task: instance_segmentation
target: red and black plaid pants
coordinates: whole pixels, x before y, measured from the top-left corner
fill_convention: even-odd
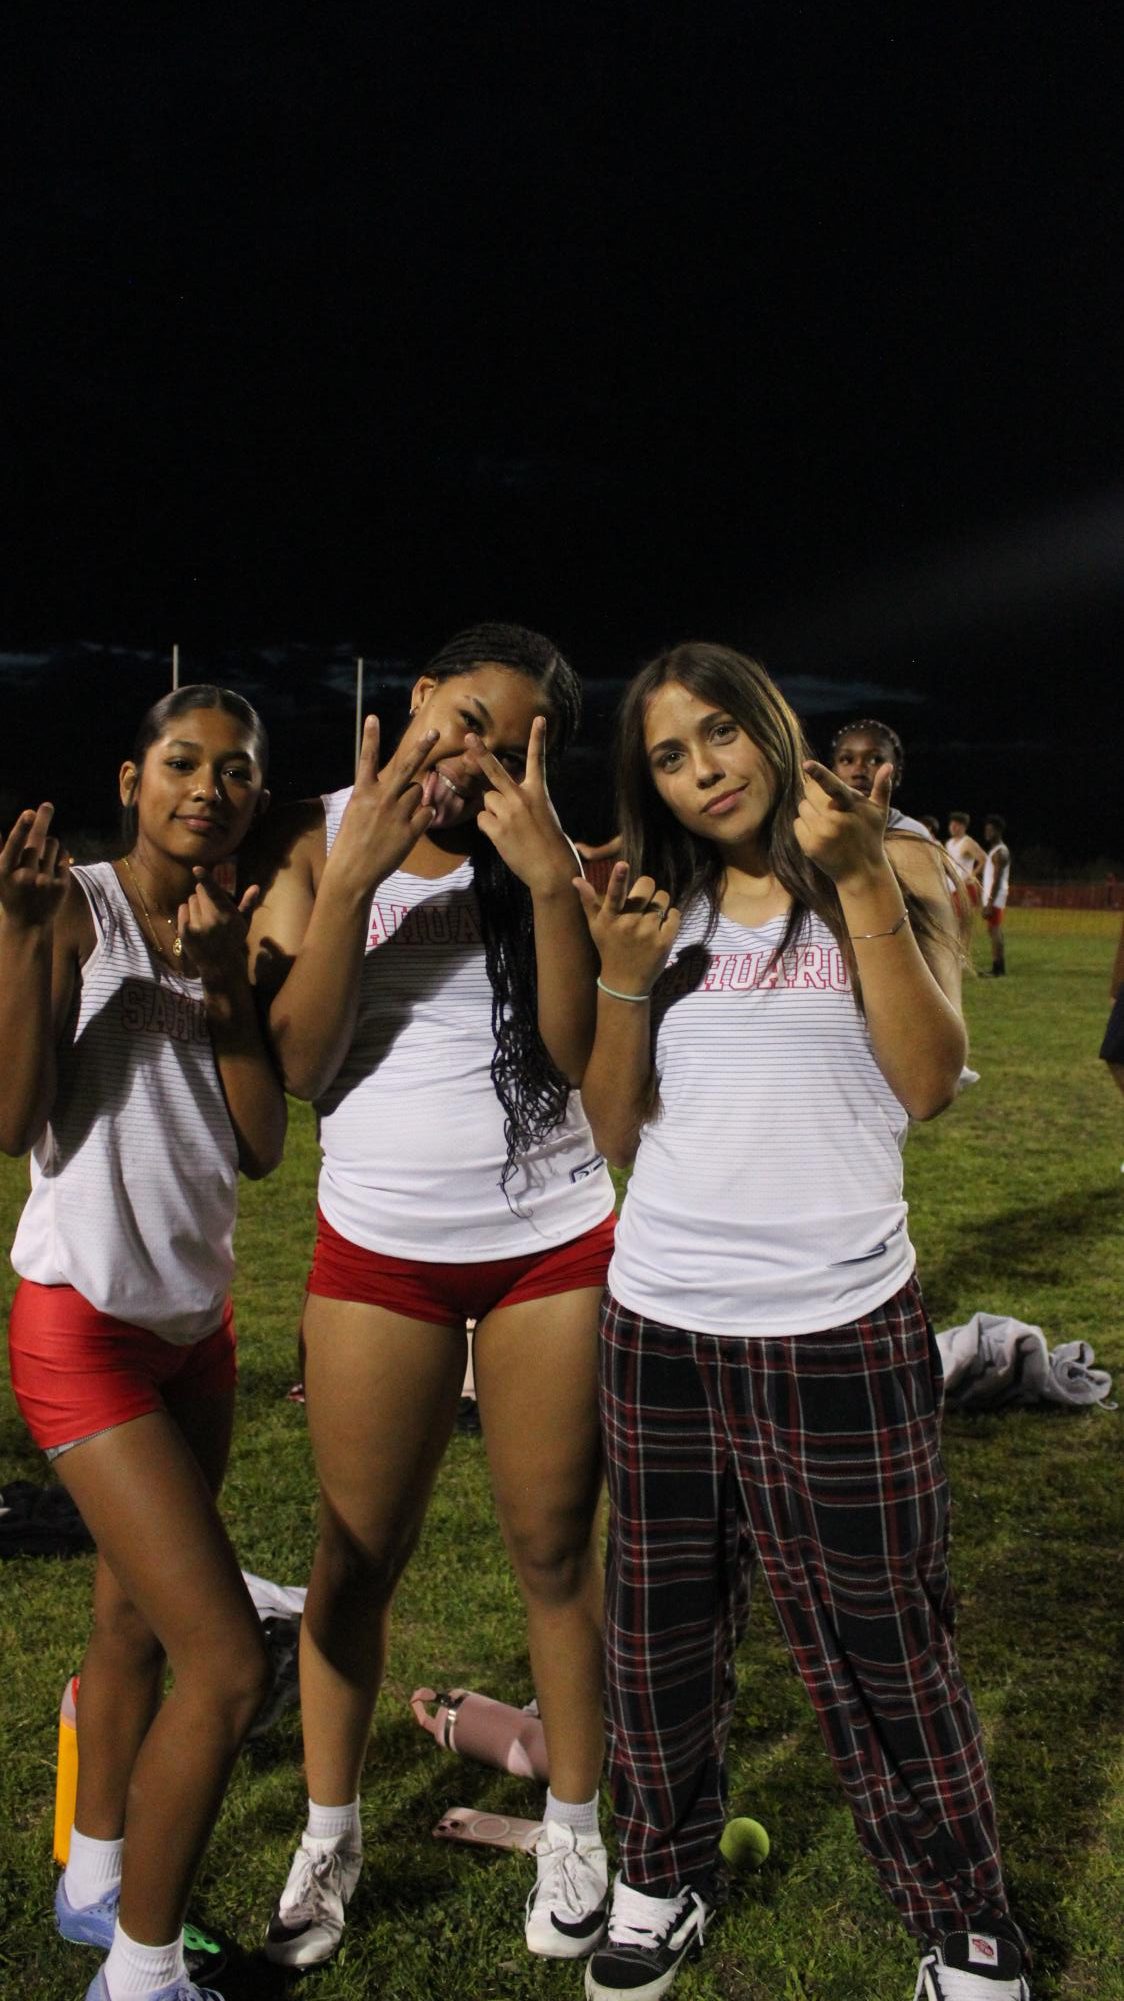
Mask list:
[[[968,1920],[999,1919],[1007,1912],[990,1787],[978,1721],[957,1661],[948,1563],[948,1488],[939,1450],[940,1362],[915,1279],[867,1318],[820,1334],[759,1340],[703,1335],[635,1317],[608,1295],[602,1316],[602,1413],[612,1505],[605,1642],[610,1775],[625,1881],[651,1895],[709,1880],[724,1819],[724,1755],[735,1692],[734,1653],[747,1625],[751,1580],[760,1566],[853,1814],[860,1840],[909,1930],[926,1942]]]

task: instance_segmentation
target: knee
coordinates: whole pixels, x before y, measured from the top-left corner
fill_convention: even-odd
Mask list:
[[[102,1660],[109,1661],[117,1672],[136,1675],[155,1674],[162,1669],[165,1657],[164,1649],[149,1623],[129,1600],[121,1599],[108,1608],[102,1607],[95,1611],[90,1644]]]
[[[570,1525],[542,1525],[537,1527],[510,1531],[507,1538],[510,1556],[521,1590],[527,1600],[549,1609],[562,1608],[582,1598],[593,1585],[600,1599],[600,1565],[592,1534],[584,1524],[580,1530]]]
[[[233,1744],[241,1743],[271,1690],[273,1675],[261,1631],[249,1630],[243,1635],[223,1641],[211,1637],[211,1643],[189,1653],[181,1662],[173,1660],[174,1688],[201,1704],[220,1724],[224,1736]]]
[[[366,1534],[351,1527],[326,1506],[322,1515],[319,1544],[314,1565],[315,1600],[343,1609],[356,1618],[387,1608],[417,1542],[421,1524],[412,1524],[400,1531],[376,1529]]]

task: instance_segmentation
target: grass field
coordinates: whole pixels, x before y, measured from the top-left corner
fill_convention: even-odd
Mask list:
[[[1114,1412],[1039,1410],[946,1420],[962,1656],[987,1731],[1012,1898],[1037,1952],[1034,2001],[1124,2001],[1124,1417]],[[1095,1056],[1107,1010],[1107,981],[1118,917],[1013,911],[1009,920],[1009,979],[969,981],[966,1002],[980,1082],[946,1117],[912,1136],[905,1159],[911,1218],[928,1305],[939,1328],[986,1307],[1042,1325],[1050,1343],[1085,1337],[1124,1393],[1124,1102]],[[480,1439],[454,1439],[418,1555],[404,1583],[362,1801],[368,1858],[338,1962],[301,1980],[310,2001],[518,2001],[580,1994],[580,1971],[526,1958],[520,1912],[534,1866],[525,1858],[433,1842],[429,1829],[455,1803],[535,1815],[533,1789],[439,1752],[414,1724],[406,1703],[414,1685],[464,1683],[521,1703],[530,1693],[520,1609],[494,1527]],[[862,1860],[808,1709],[763,1598],[744,1651],[731,1761],[735,1804],[768,1823],[774,1846],[765,1870],[740,1882],[703,1955],[675,1984],[682,2001],[895,2001],[912,1995],[917,1957]],[[0,1996],[65,2001],[83,1994],[97,1960],[57,1940],[51,1919],[53,1770],[58,1697],[83,1648],[90,1562],[34,1559],[0,1567],[4,1757],[0,1780]],[[279,1175],[244,1192],[240,1234],[241,1422],[224,1506],[245,1567],[284,1582],[303,1582],[312,1548],[315,1495],[300,1410],[283,1396],[294,1377],[296,1327],[311,1230],[315,1152],[309,1116],[295,1107],[289,1154]],[[206,1863],[195,1907],[246,1947],[223,1984],[233,1999],[281,1996],[291,1985],[255,1952],[302,1821],[304,1799],[295,1711],[243,1756]],[[0,1405],[0,1480],[47,1477],[4,1390]],[[0,1227],[9,1242],[26,1181],[22,1163],[0,1162]]]

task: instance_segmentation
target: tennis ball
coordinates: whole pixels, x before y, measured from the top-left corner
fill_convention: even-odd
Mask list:
[[[770,1838],[764,1826],[758,1820],[740,1815],[727,1822],[720,1841],[720,1853],[731,1869],[739,1871],[761,1867],[770,1852]]]

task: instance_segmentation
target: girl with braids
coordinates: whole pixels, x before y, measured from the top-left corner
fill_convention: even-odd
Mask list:
[[[33,1148],[32,1185],[11,1255],[20,1278],[9,1323],[13,1389],[30,1431],[74,1499],[97,1543],[93,1628],[82,1667],[77,1719],[80,1759],[74,1831],[55,1903],[63,1938],[109,1952],[89,1987],[89,2001],[218,2001],[188,1975],[217,1961],[214,1941],[184,1939],[185,1904],[238,1750],[270,1683],[260,1626],[216,1506],[232,1436],[236,1347],[229,1291],[238,1172],[259,1179],[280,1160],[286,1107],[257,1017],[247,969],[246,921],[256,890],[235,905],[217,880],[265,803],[266,737],[255,711],[234,692],[196,684],[169,694],[146,715],[120,778],[127,844],[119,861],[72,867],[51,830],[52,806],[22,814],[0,854],[0,1143],[12,1155]],[[174,1684],[162,1702],[166,1664]]]
[[[915,1996],[927,2001],[1027,2001],[1021,1936],[1008,1915],[979,1726],[956,1659],[947,1561],[948,1494],[939,1454],[940,1375],[906,1229],[900,1162],[907,1117],[931,1119],[952,1099],[964,1054],[956,925],[946,898],[927,907],[907,893],[883,846],[892,764],[879,766],[868,798],[808,757],[796,718],[759,665],[718,646],[684,645],[656,660],[631,684],[622,710],[618,761],[624,852],[603,898],[578,883],[601,961],[596,1039],[582,1089],[596,1139],[614,1164],[636,1163],[622,1212],[602,1320],[602,1415],[612,1512],[605,1642],[609,1768],[622,1857],[605,1944],[588,1962],[590,2001],[656,2001],[701,1942],[712,1910],[737,1645],[746,1627],[752,1574],[761,1567],[869,1857],[924,1954]]]
[[[416,1540],[456,1414],[466,1365],[466,1319],[475,1319],[474,1375],[499,1518],[527,1610],[532,1668],[548,1747],[550,1782],[526,1935],[531,1951],[566,1958],[588,1951],[602,1934],[607,1872],[595,1807],[601,1763],[600,1574],[595,1522],[601,1482],[596,1403],[596,1321],[613,1232],[613,1190],[575,1092],[593,1035],[595,962],[573,878],[575,856],[550,803],[544,763],[574,732],[581,700],[575,674],[547,639],[518,627],[483,625],[455,637],[415,682],[408,730],[380,771],[378,722],[368,718],[355,786],[298,811],[254,925],[260,979],[270,987],[270,1029],[288,1088],[317,1104],[323,1153],[317,1241],[303,1322],[305,1400],[323,1504],[301,1640],[301,1688],[310,1818],[268,1932],[268,1957],[291,1967],[326,1961],[336,1948],[360,1867],[359,1782],[383,1669],[391,1598]]]

